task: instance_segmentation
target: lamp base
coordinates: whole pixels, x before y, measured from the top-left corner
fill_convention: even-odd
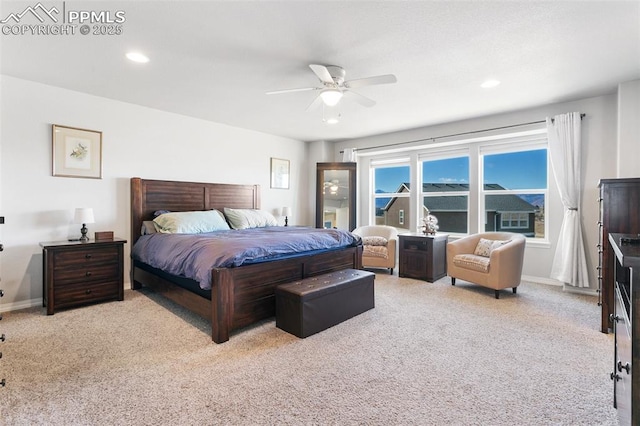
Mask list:
[[[285,216],[284,222],[284,226],[287,227],[288,225],[288,217]]]
[[[89,239],[87,236],[88,228],[87,230],[86,224],[83,224],[81,230],[81,236],[79,240],[79,241],[84,242],[89,241]]]

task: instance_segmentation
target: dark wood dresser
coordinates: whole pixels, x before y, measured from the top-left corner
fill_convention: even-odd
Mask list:
[[[640,244],[625,243],[624,238],[633,238],[638,239],[638,234],[626,234],[610,233],[608,239],[615,256],[614,260],[618,266],[615,276],[615,304],[611,318],[615,334],[614,357],[613,371],[610,376],[614,384],[614,406],[617,410],[619,425],[640,425],[640,374],[633,372],[633,365],[640,366],[640,342],[639,338],[640,330],[640,298]]]
[[[600,191],[599,198],[599,241],[597,246],[599,255],[598,276],[601,301],[601,331],[607,334],[612,326],[609,319],[614,310],[615,282],[615,256],[610,246],[608,237],[609,233],[624,233],[635,234],[640,233],[640,178],[623,178],[619,179],[601,179],[598,186]]]
[[[114,300],[124,300],[123,276],[124,268],[123,264],[124,258],[123,247],[127,240],[117,239],[107,240],[82,242],[78,241],[65,241],[45,242],[39,243],[43,251],[43,306],[46,306],[48,315],[53,315],[57,309],[73,307],[85,304]]]
[[[398,235],[399,247],[399,276],[424,280],[432,283],[446,275],[446,245],[448,241],[448,235],[444,234],[428,235],[417,233],[408,233]]]

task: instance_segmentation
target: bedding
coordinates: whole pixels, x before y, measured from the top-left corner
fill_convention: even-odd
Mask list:
[[[133,259],[175,275],[189,278],[198,281],[202,289],[211,289],[211,272],[213,268],[237,267],[242,265],[262,262],[314,252],[325,251],[360,245],[360,237],[346,231],[335,229],[320,229],[305,227],[281,227],[273,226],[269,227],[219,231],[195,234],[172,234],[156,233],[140,236],[132,249],[131,255]]]

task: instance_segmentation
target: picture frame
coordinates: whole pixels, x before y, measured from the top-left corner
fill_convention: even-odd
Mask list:
[[[98,131],[52,124],[52,175],[60,177],[70,177],[102,179],[102,132]]]
[[[290,185],[290,164],[289,160],[276,158],[271,157],[271,188],[276,189],[289,189]]]

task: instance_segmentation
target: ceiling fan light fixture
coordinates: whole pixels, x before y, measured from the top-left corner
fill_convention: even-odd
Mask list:
[[[139,52],[132,51],[127,53],[126,56],[128,59],[134,62],[141,63],[147,63],[149,62],[149,58],[145,55]]]
[[[334,125],[339,123],[341,115],[338,107],[329,107],[323,104],[323,122],[330,125]]]
[[[495,79],[488,79],[481,84],[481,87],[487,89],[497,87],[499,84],[500,86],[500,81]]]
[[[329,106],[333,106],[337,105],[341,98],[342,98],[343,94],[340,90],[336,89],[323,89],[320,95],[325,105]]]

